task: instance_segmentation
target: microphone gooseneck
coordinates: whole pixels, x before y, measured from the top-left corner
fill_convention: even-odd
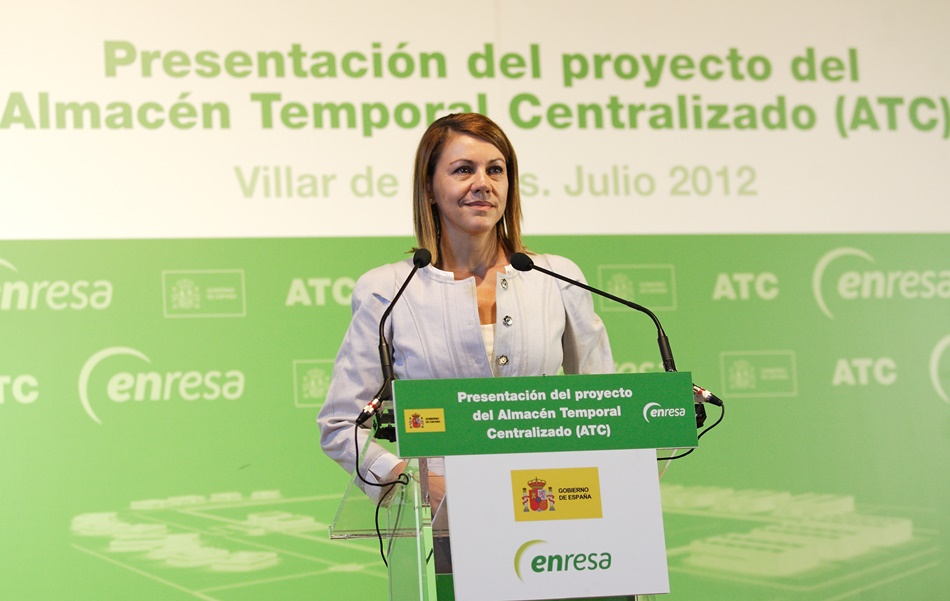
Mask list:
[[[519,252],[513,254],[511,258],[511,266],[517,270],[525,272],[533,269],[619,303],[646,314],[651,318],[657,328],[658,338],[658,344],[663,365],[665,371],[670,372],[676,371],[670,344],[660,322],[654,313],[647,308],[636,303],[616,296],[536,265],[531,258],[524,253]]]
[[[571,279],[546,269],[537,266],[531,258],[524,253],[519,252],[513,254],[511,258],[511,266],[518,271],[526,272],[533,269],[574,285],[644,313],[651,317],[657,328],[658,334],[658,344],[665,371],[672,372],[676,370],[669,341],[658,319],[654,313],[645,307],[636,303],[616,296]],[[698,395],[704,401],[722,408],[724,402],[712,392],[693,383],[694,395]]]
[[[384,334],[385,323],[396,303],[415,274],[417,270],[426,267],[431,261],[431,252],[424,248],[420,248],[415,251],[413,257],[413,268],[401,287],[384,313],[380,321],[379,330],[379,354],[384,381],[391,381],[395,379],[392,366],[393,360],[392,353]]]
[[[356,425],[360,426],[376,414],[383,402],[392,398],[392,382],[396,379],[393,370],[393,357],[391,349],[384,335],[385,323],[407,286],[418,270],[427,266],[431,261],[431,252],[424,248],[415,250],[413,257],[413,268],[381,317],[379,327],[379,349],[380,364],[383,377],[383,383],[380,389],[372,400],[368,402],[356,420]]]

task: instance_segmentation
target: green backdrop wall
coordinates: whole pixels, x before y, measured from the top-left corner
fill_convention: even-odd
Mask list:
[[[408,181],[412,151],[431,114],[463,108],[485,110],[507,130],[519,150],[529,246],[573,258],[594,284],[655,309],[670,336],[678,367],[727,400],[728,416],[689,458],[671,464],[661,481],[673,599],[943,599],[947,592],[950,418],[950,217],[947,207],[948,72],[943,27],[950,15],[939,3],[677,3],[498,3],[341,6],[329,3],[208,4],[96,2],[88,7],[49,0],[6,8],[0,32],[0,591],[9,599],[208,599],[385,598],[385,571],[372,544],[328,541],[326,529],[348,478],[319,449],[315,419],[348,318],[354,279],[374,265],[401,259],[411,245]],[[656,371],[658,362],[653,325],[644,316],[598,301],[620,371]]]

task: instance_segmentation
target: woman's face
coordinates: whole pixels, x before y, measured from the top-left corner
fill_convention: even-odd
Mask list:
[[[508,179],[506,162],[502,153],[491,143],[466,134],[454,134],[447,141],[435,167],[430,186],[431,200],[438,206],[444,235],[451,241],[461,234],[475,236],[493,231],[495,226],[503,218],[508,196]]]

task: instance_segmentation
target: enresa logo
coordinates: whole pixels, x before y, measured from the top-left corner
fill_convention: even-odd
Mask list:
[[[93,408],[93,400],[103,398],[117,404],[162,401],[237,400],[244,394],[245,374],[238,370],[178,370],[166,371],[147,369],[152,362],[150,358],[140,351],[129,347],[108,347],[92,355],[83,366],[79,377],[78,390],[81,402],[88,416],[97,423],[103,423]],[[94,375],[98,368],[112,357],[131,357],[144,363],[144,369],[134,371],[126,370],[109,372],[103,377],[99,374]],[[98,385],[92,391],[93,381],[99,383],[106,382],[101,389]]]
[[[29,281],[18,278],[18,270],[12,263],[0,258],[0,268],[8,270],[17,276],[13,279],[0,279],[0,311],[24,311],[45,308],[56,311],[93,309],[101,310],[109,307],[112,301],[113,289],[111,282],[104,280],[89,281],[85,280],[39,280]]]
[[[543,540],[532,540],[526,542],[519,547],[514,558],[514,571],[520,581],[525,582],[525,577],[535,573],[539,575],[555,573],[597,571],[610,570],[612,563],[612,555],[608,552],[590,552],[586,550],[573,551],[564,553],[539,553],[544,549],[535,547],[548,544]],[[522,570],[523,562],[527,562],[527,570]],[[530,548],[535,548],[532,553],[527,553]]]
[[[652,418],[679,417],[683,417],[687,414],[684,408],[664,408],[658,403],[652,402],[643,407],[643,417],[648,424]]]
[[[911,300],[916,299],[950,299],[950,270],[887,270],[867,268],[843,271],[836,277],[834,289],[838,298],[848,301],[859,300],[900,298]],[[813,272],[812,282],[813,294],[820,310],[831,319],[835,318],[826,302],[823,291],[825,278],[833,263],[839,260],[852,259],[848,264],[853,264],[853,259],[859,259],[861,263],[872,265],[877,262],[869,253],[857,248],[843,247],[829,251],[819,259]]]

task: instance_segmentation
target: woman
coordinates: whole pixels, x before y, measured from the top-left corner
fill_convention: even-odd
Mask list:
[[[413,196],[415,233],[419,247],[431,251],[433,264],[419,271],[407,287],[386,324],[386,335],[394,352],[394,371],[398,379],[462,378],[556,374],[563,365],[565,373],[611,373],[614,367],[606,330],[594,311],[590,293],[539,272],[515,272],[510,265],[511,254],[524,251],[520,233],[521,212],[516,154],[509,140],[495,123],[481,114],[452,114],[435,121],[424,134],[416,153]],[[327,398],[318,418],[323,451],[351,473],[356,463],[353,429],[359,412],[382,384],[377,346],[380,318],[414,265],[408,260],[372,269],[359,279],[353,292],[352,320],[337,358]],[[359,472],[370,482],[391,482],[403,471],[405,463],[369,440],[367,430],[359,429],[359,449],[370,444]],[[583,282],[581,271],[568,259],[551,255],[534,255],[534,263]],[[434,506],[444,487],[441,480],[430,473],[429,487]],[[374,500],[382,496],[380,488],[359,484]]]

